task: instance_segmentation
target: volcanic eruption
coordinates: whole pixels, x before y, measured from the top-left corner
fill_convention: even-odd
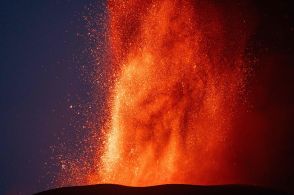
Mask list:
[[[288,85],[293,82],[293,37],[293,25],[283,19],[291,17],[283,12],[277,12],[276,6],[287,11],[286,4],[275,4],[267,7],[253,1],[177,0],[107,0],[106,32],[107,42],[105,46],[107,62],[102,66],[108,71],[106,80],[108,89],[105,113],[90,118],[91,134],[83,148],[86,152],[77,160],[62,162],[62,171],[67,172],[60,175],[60,186],[69,185],[114,184],[133,186],[134,193],[142,187],[165,184],[216,185],[221,184],[238,184],[257,185],[282,189],[292,189],[293,179],[293,85]],[[97,190],[110,190],[118,188],[118,192],[129,187],[98,185]],[[96,125],[97,117],[106,118],[101,128]],[[154,188],[159,194],[161,189],[173,188],[168,185]],[[101,75],[93,73],[96,80]],[[179,186],[179,191],[187,186]],[[230,192],[231,188],[223,187]]]
[[[89,183],[112,183],[133,186],[145,186],[169,183],[202,184],[213,184],[230,183],[239,181],[230,158],[232,125],[235,115],[243,101],[240,96],[244,95],[246,81],[248,73],[248,65],[245,58],[245,49],[251,29],[251,25],[240,9],[245,6],[235,5],[216,4],[211,1],[153,0],[140,1],[136,0],[110,0],[108,4],[109,16],[109,43],[112,57],[111,66],[116,77],[109,99],[110,115],[101,134],[103,142],[95,159],[97,170],[88,175]]]

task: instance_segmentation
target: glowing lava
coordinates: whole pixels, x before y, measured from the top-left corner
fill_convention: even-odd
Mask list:
[[[239,103],[237,98],[241,95],[246,77],[246,67],[244,63],[244,52],[247,40],[248,29],[237,9],[208,1],[170,0],[148,0],[144,1],[134,0],[110,0],[108,4],[109,14],[109,39],[112,51],[114,71],[117,75],[110,102],[111,112],[109,121],[103,135],[105,140],[102,150],[96,158],[98,171],[89,176],[90,183],[114,183],[135,186],[141,186],[170,183],[210,184],[229,183],[236,180],[236,175],[229,155],[231,143],[232,122]]]

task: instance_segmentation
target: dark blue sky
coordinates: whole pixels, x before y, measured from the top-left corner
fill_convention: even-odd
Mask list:
[[[105,11],[101,1],[86,0],[80,1],[61,0],[33,1],[7,1],[0,2],[0,43],[1,47],[0,56],[1,62],[0,81],[1,100],[0,105],[1,109],[0,150],[0,194],[22,193],[27,194],[47,189],[54,173],[54,167],[44,166],[54,154],[50,148],[59,144],[58,137],[63,131],[69,136],[75,137],[76,132],[72,130],[71,123],[75,115],[69,106],[91,101],[91,97],[88,93],[90,87],[81,74],[81,67],[89,64],[92,58],[87,52],[89,45],[89,40],[76,34],[85,35],[87,32],[86,23],[82,16],[88,15],[86,7],[97,5],[96,13],[104,13]]]

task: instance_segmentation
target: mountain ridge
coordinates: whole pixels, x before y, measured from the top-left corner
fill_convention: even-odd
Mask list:
[[[241,194],[261,195],[265,194],[276,195],[289,195],[293,193],[289,193],[273,189],[258,186],[230,184],[226,185],[218,185],[204,186],[200,185],[178,184],[168,184],[152,186],[140,187],[134,187],[112,184],[96,184],[98,185],[78,186],[66,187],[58,188],[36,193],[36,195],[48,195],[55,194],[59,195],[68,194],[78,194],[101,195],[105,194],[110,195],[114,195],[118,194],[125,195],[146,194],[159,195],[170,194],[174,195],[179,194],[187,194],[208,195],[212,194],[229,195]]]

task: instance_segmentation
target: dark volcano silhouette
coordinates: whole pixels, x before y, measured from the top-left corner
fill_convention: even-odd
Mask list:
[[[179,194],[184,195],[184,194],[207,195],[246,195],[262,195],[266,194],[275,195],[291,194],[284,192],[255,186],[237,185],[228,185],[206,186],[187,185],[181,184],[174,184],[162,185],[146,187],[132,187],[116,185],[108,184],[97,184],[99,185],[82,186],[66,187],[54,189],[38,193],[38,195],[48,195],[55,194],[59,195],[70,194],[74,195],[78,194],[93,195],[114,195],[118,194],[123,195],[136,195],[140,194],[145,195],[160,195],[169,194],[174,195]]]

